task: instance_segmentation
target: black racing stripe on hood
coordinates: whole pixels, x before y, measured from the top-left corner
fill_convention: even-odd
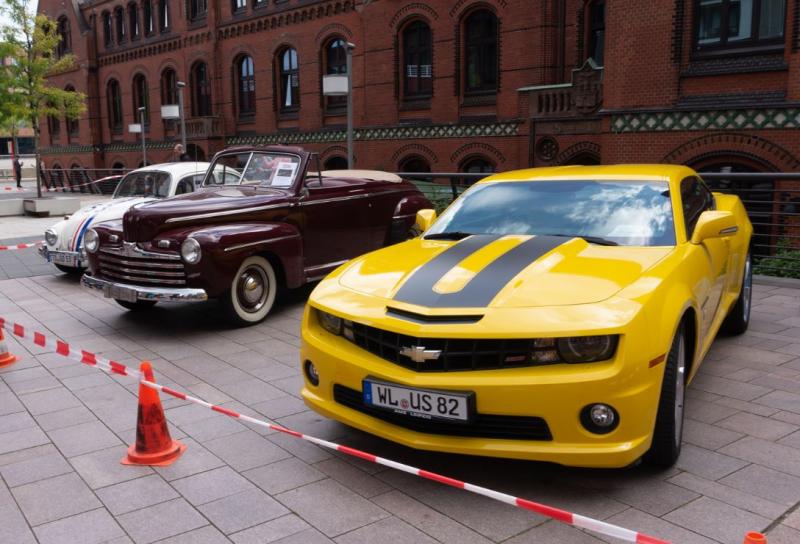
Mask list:
[[[423,265],[407,279],[394,296],[395,300],[421,305],[429,305],[431,297],[438,295],[431,289],[439,280],[443,276],[460,262],[478,250],[499,239],[501,235],[472,235],[451,246]],[[418,302],[423,299],[428,302]]]
[[[432,308],[486,307],[509,282],[524,269],[541,257],[569,240],[563,237],[545,236],[536,236],[518,245],[494,260],[482,270],[458,292],[440,294],[433,290],[434,285],[450,270],[465,258],[481,248],[501,237],[492,235],[477,235],[466,239],[440,254],[422,267],[407,280],[395,295],[394,300]]]

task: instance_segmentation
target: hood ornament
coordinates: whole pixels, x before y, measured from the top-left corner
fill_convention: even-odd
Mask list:
[[[443,351],[439,350],[429,350],[424,347],[426,346],[412,346],[408,347],[402,347],[400,350],[400,354],[405,356],[417,363],[423,363],[430,360],[437,360]]]

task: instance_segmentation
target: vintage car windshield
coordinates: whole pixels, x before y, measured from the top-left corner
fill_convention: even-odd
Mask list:
[[[224,155],[215,161],[205,181],[205,186],[222,185],[257,185],[287,188],[292,187],[300,166],[300,157],[291,154],[270,152],[245,152]]]
[[[150,197],[165,198],[169,196],[170,188],[171,176],[164,172],[147,171],[143,172],[133,172],[125,176],[120,182],[114,195],[115,198],[140,196],[145,197]]]
[[[513,234],[575,236],[610,245],[641,246],[664,246],[675,245],[675,237],[672,207],[667,183],[654,181],[631,182],[623,181],[565,180],[564,181],[500,182],[480,184],[473,187],[443,213],[437,222],[426,234],[426,238],[448,239],[449,232],[454,240],[470,234]]]

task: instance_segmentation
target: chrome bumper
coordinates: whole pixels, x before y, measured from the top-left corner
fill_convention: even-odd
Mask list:
[[[76,252],[72,251],[49,250],[46,245],[40,245],[37,250],[40,256],[50,263],[58,264],[75,268],[83,268],[87,267],[83,264],[86,260],[86,257],[83,251]]]
[[[81,279],[81,284],[87,288],[102,291],[105,298],[112,298],[132,302],[140,300],[167,302],[198,301],[204,301],[209,298],[204,289],[184,288],[146,287],[110,281],[97,278],[85,273]]]

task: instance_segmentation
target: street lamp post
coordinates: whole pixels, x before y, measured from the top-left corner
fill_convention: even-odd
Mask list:
[[[347,159],[348,169],[352,169],[354,165],[353,148],[353,108],[352,85],[352,61],[353,51],[356,46],[350,42],[346,42],[346,60],[347,82]]]
[[[139,107],[138,110],[141,129],[142,141],[143,166],[147,166],[146,149],[145,119],[145,115],[146,107]]]
[[[184,114],[184,103],[183,90],[186,85],[186,83],[182,81],[178,81],[176,85],[178,89],[178,97],[179,111],[181,134],[181,141],[184,152],[188,153],[188,150],[186,140],[185,115]]]

